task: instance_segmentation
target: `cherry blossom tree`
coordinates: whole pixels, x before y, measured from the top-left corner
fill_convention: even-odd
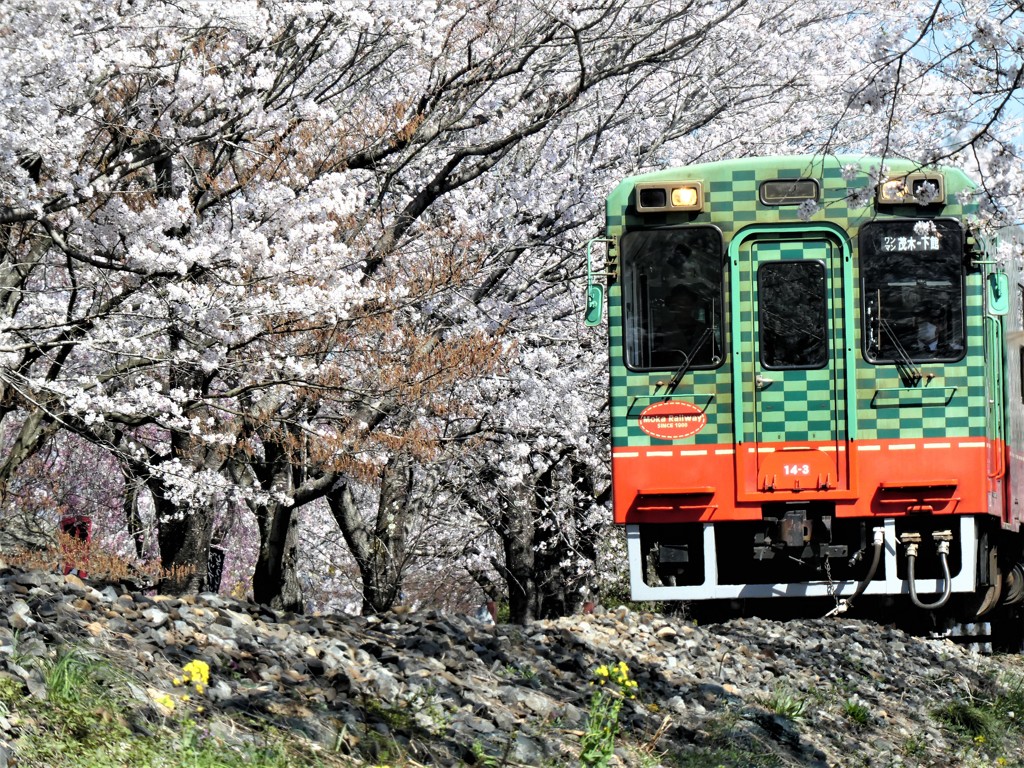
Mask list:
[[[491,591],[502,583],[518,620],[575,609],[598,564],[608,482],[603,338],[580,325],[581,242],[599,231],[602,197],[620,177],[639,171],[733,155],[850,149],[982,163],[994,195],[1019,189],[1011,131],[1019,69],[1018,13],[997,3],[833,3],[658,0],[468,2],[227,0],[223,3],[159,0],[13,0],[0,8],[0,451],[0,504],[28,460],[71,434],[105,450],[154,509],[168,590],[203,589],[210,544],[226,510],[251,512],[256,532],[253,590],[257,601],[302,609],[303,518],[332,519],[355,559],[364,611],[386,610],[418,567],[458,562]]]
[[[1021,143],[1024,127],[1024,14],[1019,4],[995,0],[932,0],[909,5],[905,16],[880,27],[868,40],[870,51],[867,66],[843,86],[847,104],[836,125],[850,119],[874,126],[863,148],[878,155],[907,157],[922,163],[945,162],[963,166],[982,184],[984,213],[995,223],[1020,221],[1023,187],[1020,167]],[[840,139],[838,132],[825,146],[830,149]]]

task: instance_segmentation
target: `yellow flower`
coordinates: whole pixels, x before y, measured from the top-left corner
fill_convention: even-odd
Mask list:
[[[172,697],[166,694],[162,694],[154,697],[154,702],[163,708],[169,711],[173,711],[175,707],[175,703]]]
[[[186,676],[186,680],[194,681],[206,685],[209,681],[210,671],[209,666],[206,662],[199,660],[193,660],[184,666],[183,670]]]
[[[612,664],[603,664],[594,669],[596,684],[603,686],[607,683],[611,683],[617,690],[618,696],[635,699],[638,683],[630,678],[629,668],[626,662],[621,660]],[[595,681],[589,683],[594,686]]]

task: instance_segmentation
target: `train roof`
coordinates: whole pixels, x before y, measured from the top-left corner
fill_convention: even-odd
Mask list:
[[[749,173],[752,180],[811,178],[841,182],[841,187],[863,187],[873,183],[883,162],[881,157],[846,154],[842,155],[801,155],[733,158],[725,160],[674,167],[629,177],[618,184],[609,195],[609,203],[618,202],[625,203],[636,184],[648,182],[694,180],[715,181],[735,178],[738,173]],[[919,171],[942,171],[945,180],[947,195],[977,188],[977,184],[958,167],[943,165],[926,165],[902,158],[885,158],[884,165],[888,176],[898,176]]]

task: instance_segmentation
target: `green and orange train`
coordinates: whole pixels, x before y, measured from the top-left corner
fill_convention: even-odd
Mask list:
[[[1024,600],[1024,547],[1020,530],[1024,492],[1023,329],[1018,257],[1021,238],[1013,233],[987,237],[975,224],[979,190],[961,170],[880,158],[798,156],[734,160],[682,167],[626,179],[607,199],[607,294],[591,268],[586,322],[600,323],[606,298],[610,345],[610,387],[614,520],[626,528],[633,599],[726,603],[777,598],[821,599],[841,612],[854,603],[907,608],[939,625],[1001,616],[1012,634],[1022,632],[1014,606]]]

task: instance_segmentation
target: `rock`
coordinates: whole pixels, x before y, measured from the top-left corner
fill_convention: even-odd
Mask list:
[[[675,628],[671,626],[665,626],[655,631],[655,636],[662,640],[669,641],[673,641],[679,636]]]
[[[83,594],[88,589],[85,583],[79,576],[72,574],[68,574],[63,577],[65,585],[73,592],[77,594]]]
[[[157,608],[147,608],[141,612],[143,617],[154,627],[159,627],[164,625],[169,620],[170,616],[169,614]]]
[[[49,694],[47,686],[41,675],[38,671],[33,670],[33,674],[31,674],[25,679],[25,683],[30,695],[34,698],[41,700],[46,700]]]
[[[8,616],[8,624],[11,629],[18,631],[26,630],[34,626],[37,622],[30,616],[19,613],[13,613]]]
[[[100,598],[103,602],[108,603],[114,602],[118,599],[119,595],[118,591],[112,586],[108,585],[103,590],[99,592]]]
[[[501,695],[503,700],[511,699],[517,704],[542,717],[549,715],[556,708],[556,703],[549,697],[529,691],[523,691],[511,688],[506,688],[498,694]]]
[[[509,753],[509,758],[512,762],[530,766],[537,766],[542,765],[550,754],[546,744],[538,738],[531,737],[521,732],[514,735],[511,749]]]
[[[577,764],[581,736],[590,717],[596,667],[625,661],[638,698],[623,700],[613,765],[655,765],[662,754],[695,766],[726,743],[741,761],[810,765],[894,764],[912,736],[920,763],[940,765],[959,743],[932,714],[945,703],[967,700],[965,691],[991,692],[1003,669],[998,658],[978,656],[947,642],[924,639],[856,620],[780,622],[749,618],[701,628],[679,618],[620,608],[512,627],[429,611],[370,617],[289,615],[212,594],[180,598],[133,593],[110,585],[95,589],[76,577],[15,571],[0,577],[0,653],[0,675],[37,698],[47,693],[41,671],[62,646],[93,649],[118,670],[120,686],[139,710],[123,713],[133,730],[147,730],[158,700],[188,694],[209,711],[209,730],[229,740],[243,738],[217,718],[235,711],[259,713],[290,733],[330,749],[342,748],[357,756],[381,739],[409,750],[409,759],[422,764]],[[858,731],[843,713],[843,702],[854,697],[870,710],[871,724]],[[192,660],[208,663],[210,678],[199,692],[183,671]],[[1009,764],[1024,764],[1024,748],[1019,739],[1004,747]],[[804,701],[798,721],[784,715],[786,697]],[[19,728],[0,710],[0,743]]]
[[[231,687],[224,680],[215,680],[206,689],[204,693],[205,697],[211,701],[215,702],[229,700],[233,695]]]

